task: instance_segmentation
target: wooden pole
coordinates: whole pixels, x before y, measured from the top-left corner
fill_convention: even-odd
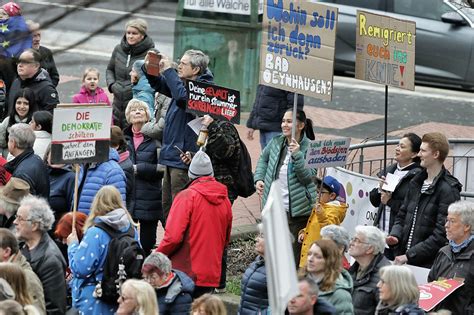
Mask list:
[[[80,168],[80,164],[75,164],[75,174],[74,193],[73,213],[72,224],[72,233],[74,234],[76,231],[76,215],[78,203],[78,181]]]

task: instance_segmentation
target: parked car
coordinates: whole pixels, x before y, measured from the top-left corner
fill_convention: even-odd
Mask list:
[[[410,20],[416,22],[415,72],[415,82],[420,83],[437,84],[462,87],[464,89],[474,89],[474,10],[466,4],[459,0],[330,0],[318,0],[339,9],[335,56],[335,72],[340,73],[344,72],[355,73],[355,56],[356,22],[357,10],[363,10],[404,20]]]

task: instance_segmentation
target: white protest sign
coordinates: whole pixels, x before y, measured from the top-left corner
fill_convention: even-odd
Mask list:
[[[320,168],[329,167],[344,166],[346,163],[347,155],[348,155],[351,138],[337,138],[339,139],[317,140],[311,141],[308,148],[306,156],[305,168]]]

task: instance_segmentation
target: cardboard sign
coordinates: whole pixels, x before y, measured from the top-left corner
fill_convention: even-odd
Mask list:
[[[431,310],[440,303],[457,289],[464,285],[464,283],[460,281],[453,279],[444,279],[431,282],[423,285],[419,285],[420,292],[419,305],[421,308],[427,312]]]
[[[260,83],[266,85],[324,100],[331,100],[332,96],[335,44],[338,9],[321,4],[295,0],[266,0],[263,13],[261,54],[260,59]]]
[[[355,76],[358,79],[414,91],[415,55],[416,23],[412,21],[402,20],[358,10],[357,15]]]
[[[108,160],[109,154],[112,107],[108,106],[93,106],[81,105],[77,106],[59,107],[54,110],[53,131],[52,137],[51,158],[53,164],[65,164],[95,162],[102,162]]]
[[[351,138],[338,138],[340,139],[319,140],[315,140],[310,142],[308,149],[306,153],[306,157],[305,168],[320,168],[329,167],[344,166],[346,163],[346,159],[349,152],[349,149]]]
[[[212,115],[213,118],[217,119],[230,121],[236,124],[240,124],[240,95],[239,91],[233,90],[223,87],[206,83],[189,80],[187,82],[188,98],[186,111],[202,116],[206,114]]]

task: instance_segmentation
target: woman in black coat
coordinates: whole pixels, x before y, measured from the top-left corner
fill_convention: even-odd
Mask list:
[[[130,159],[133,164],[135,185],[131,195],[133,206],[128,209],[133,219],[139,221],[140,225],[140,240],[143,248],[147,254],[152,250],[156,242],[156,232],[158,221],[162,219],[161,186],[161,176],[158,170],[157,142],[141,132],[143,125],[150,120],[150,113],[147,104],[142,101],[132,99],[128,104],[125,113],[127,121],[130,125],[124,130],[125,138],[127,142],[127,148],[130,153]]]

